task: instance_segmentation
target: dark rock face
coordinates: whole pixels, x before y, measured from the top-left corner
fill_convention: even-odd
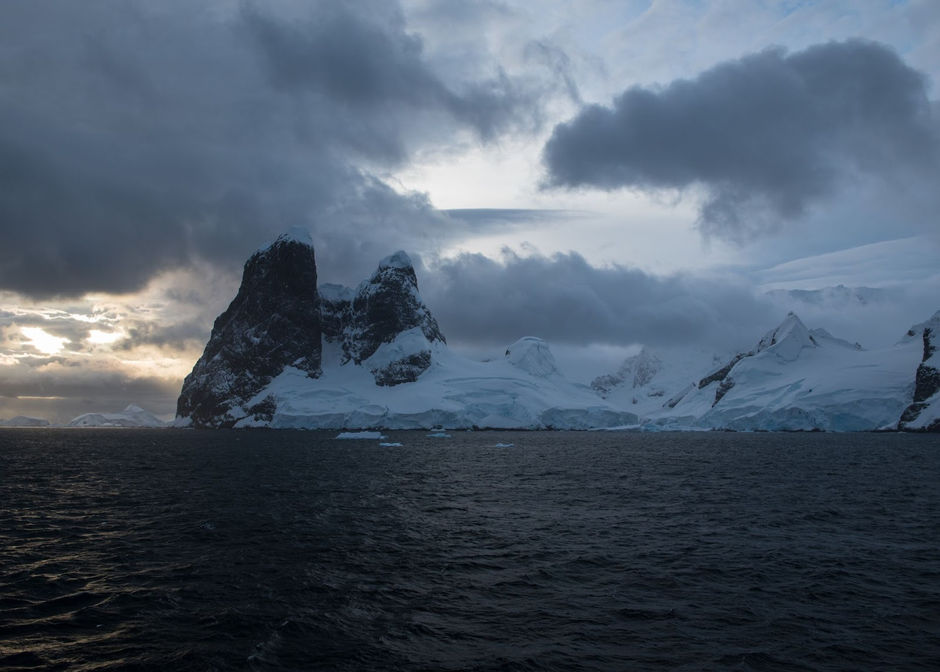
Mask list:
[[[246,415],[269,416],[274,410],[274,400],[267,400],[248,410],[240,406],[253,397],[288,365],[304,370],[313,378],[321,374],[321,318],[314,251],[312,246],[289,236],[282,236],[269,247],[254,254],[246,263],[239,291],[227,310],[216,319],[204,353],[184,382],[177,406],[177,417],[190,417],[195,427],[228,427]]]
[[[702,389],[713,382],[722,382],[727,377],[731,370],[738,362],[746,357],[754,355],[753,352],[738,353],[725,365],[716,371],[700,380],[697,388]]]
[[[343,343],[346,329],[351,322],[352,302],[354,291],[342,286],[330,284],[325,284],[320,287],[320,298],[321,330],[323,338],[330,343]]]
[[[923,329],[922,335],[923,341],[923,359],[916,372],[913,402],[902,414],[899,423],[899,429],[905,429],[907,424],[916,420],[927,405],[928,400],[940,391],[940,370],[934,366],[928,363],[936,351],[937,346],[935,342],[938,336],[932,328],[928,327]],[[929,425],[925,430],[940,432],[940,420]]]
[[[418,327],[429,343],[446,341],[436,321],[420,297],[415,272],[411,261],[404,252],[398,252],[382,261],[373,275],[353,292],[332,286],[322,293],[323,334],[328,341],[341,343],[344,361],[359,364],[371,357],[382,344],[391,343],[401,333]],[[372,371],[378,385],[390,386],[413,381],[431,364],[431,350],[421,350],[407,355]]]
[[[716,388],[715,399],[711,406],[714,407],[735,384],[733,379],[729,375],[734,366],[743,359],[755,355],[754,351],[742,353],[738,353],[725,365],[716,371],[700,380],[697,388],[702,389],[713,382],[719,382],[719,386]]]
[[[376,368],[372,370],[377,385],[384,386],[392,386],[408,382],[415,382],[418,378],[431,364],[431,351],[421,351],[414,354],[410,354],[385,366]]]

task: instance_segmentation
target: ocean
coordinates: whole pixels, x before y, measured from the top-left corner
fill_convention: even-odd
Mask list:
[[[387,447],[374,440],[336,440],[334,432],[136,430],[0,430],[0,668],[12,670],[824,670],[935,670],[940,660],[940,435],[810,434],[511,432],[387,433]]]

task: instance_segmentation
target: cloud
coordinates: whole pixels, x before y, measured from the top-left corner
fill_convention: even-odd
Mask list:
[[[76,367],[37,372],[27,371],[5,376],[0,382],[0,418],[8,418],[21,414],[45,418],[54,422],[66,422],[78,415],[89,412],[113,412],[122,410],[130,403],[136,403],[159,415],[172,415],[175,411],[175,400],[179,390],[178,382],[159,378],[131,377],[119,372],[89,372]]]
[[[636,188],[645,191],[703,188],[705,193],[697,224],[704,233],[740,241],[774,230],[784,222],[801,218],[811,206],[831,201],[846,186],[859,179],[935,182],[940,168],[937,127],[927,99],[925,76],[905,64],[891,49],[874,42],[853,40],[821,44],[790,54],[778,47],[716,65],[693,79],[675,81],[661,88],[630,87],[608,107],[588,105],[571,121],[556,126],[543,151],[550,187]]]
[[[251,251],[291,225],[308,225],[321,249],[341,228],[347,241],[382,236],[382,224],[360,216],[378,208],[401,237],[383,248],[377,258],[409,241],[432,237],[440,218],[416,196],[398,194],[374,176],[404,162],[415,149],[466,131],[483,141],[538,123],[541,85],[494,69],[487,76],[443,82],[425,56],[420,39],[409,32],[396,2],[267,4],[226,1],[196,7],[180,0],[77,3],[38,1],[0,4],[0,66],[5,101],[0,113],[0,288],[37,298],[100,291],[116,293],[138,290],[159,273],[205,261],[229,268],[240,266]]]
[[[347,113],[332,131],[342,133],[344,142],[354,145],[362,152],[400,160],[405,154],[404,148],[393,145],[407,127],[414,126],[413,114],[423,117],[423,127],[436,115],[447,115],[473,129],[484,139],[492,138],[506,128],[527,120],[527,114],[535,111],[534,99],[540,92],[526,87],[522,81],[512,79],[499,69],[489,78],[467,82],[455,88],[438,76],[424,57],[422,39],[409,33],[397,4],[381,1],[356,5],[323,3],[303,22],[282,20],[255,9],[246,10],[245,21],[249,31],[261,47],[268,75],[277,89],[312,96],[312,102],[340,107]],[[367,124],[349,124],[348,111],[369,120]]]
[[[733,348],[748,342],[774,324],[776,316],[767,302],[756,299],[750,290],[733,280],[684,275],[660,277],[620,266],[594,267],[577,253],[523,257],[506,250],[499,261],[477,254],[466,254],[430,265],[419,277],[422,293],[450,342],[478,345],[509,343],[525,335],[537,335],[553,343],[581,345],[596,344],[624,345],[642,343],[670,345],[707,342]]]

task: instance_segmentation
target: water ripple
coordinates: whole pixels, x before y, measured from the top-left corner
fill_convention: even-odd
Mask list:
[[[940,657],[940,440],[931,436],[528,433],[455,433],[446,440],[393,431],[394,451],[370,441],[332,441],[332,435],[313,432],[245,432],[5,430],[0,438],[0,668],[14,670],[580,670],[705,669],[774,670],[929,669]]]

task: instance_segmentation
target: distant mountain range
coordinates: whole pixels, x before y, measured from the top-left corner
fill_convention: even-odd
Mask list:
[[[558,370],[548,344],[536,337],[524,337],[509,346],[500,361],[476,362],[451,351],[434,317],[421,298],[414,269],[408,255],[400,251],[382,260],[373,275],[354,288],[318,283],[314,249],[307,233],[294,230],[254,254],[246,263],[240,288],[228,309],[217,318],[204,353],[184,382],[178,402],[176,426],[393,429],[442,427],[465,428],[825,430],[838,431],[887,429],[940,430],[940,375],[935,353],[940,313],[908,330],[894,347],[869,351],[817,329],[809,330],[793,312],[746,353],[713,353],[693,348],[644,349],[613,373],[597,378],[590,387],[568,381]],[[825,300],[864,301],[874,299],[878,290],[833,289]],[[817,297],[809,292],[798,299],[811,302]]]
[[[78,416],[62,426],[69,427],[91,428],[96,427],[151,428],[165,427],[169,424],[151,413],[136,405],[130,404],[122,412],[86,413]],[[0,420],[0,427],[51,427],[60,425],[54,425],[45,419],[25,416],[17,416],[7,420]]]

